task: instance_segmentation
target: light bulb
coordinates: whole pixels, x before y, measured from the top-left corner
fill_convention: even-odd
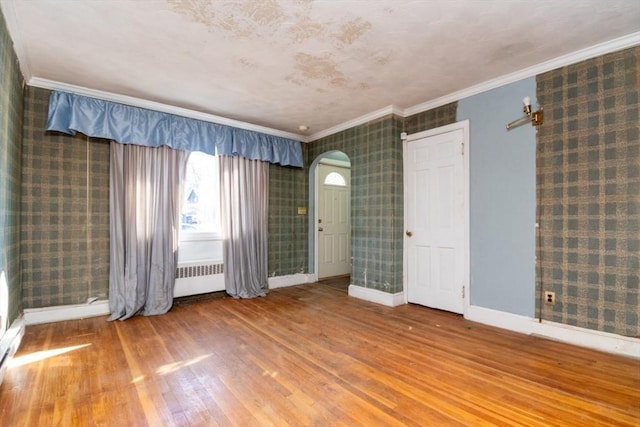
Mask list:
[[[523,99],[523,102],[525,106],[529,106],[531,102],[531,98],[529,96],[525,96]]]

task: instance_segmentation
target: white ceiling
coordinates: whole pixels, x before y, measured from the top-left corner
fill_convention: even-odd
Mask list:
[[[309,127],[308,136],[391,105],[405,109],[603,42],[630,35],[636,41],[640,25],[640,0],[422,0],[217,0],[1,0],[1,5],[27,82],[52,81],[142,99],[299,134],[298,126],[303,124]]]

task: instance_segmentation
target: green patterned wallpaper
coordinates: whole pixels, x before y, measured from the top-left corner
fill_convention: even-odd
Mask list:
[[[402,144],[399,136],[402,131],[402,121],[394,116],[384,118],[346,130],[310,143],[308,147],[308,154],[306,174],[310,165],[319,155],[332,150],[339,150],[348,155],[351,161],[352,261],[351,283],[357,285],[394,293],[402,290],[402,233],[403,211],[402,172]]]
[[[308,219],[307,215],[297,215],[297,206],[308,206],[308,187],[307,182],[308,176],[307,169],[287,167],[271,164],[269,172],[269,211],[268,270],[270,276],[280,276],[308,272],[307,259],[308,255],[308,240],[307,235]],[[306,154],[306,144],[303,144],[303,154]]]
[[[21,296],[19,236],[20,218],[20,198],[21,148],[23,104],[23,81],[15,53],[12,48],[12,42],[6,28],[4,18],[0,12],[0,274],[4,274],[8,290],[8,301],[0,300],[0,313],[7,307],[9,317],[1,319],[2,325],[1,330],[10,325],[19,315],[22,311]]]
[[[71,136],[60,133],[44,131],[47,115],[49,91],[28,86],[25,96],[22,169],[21,252],[22,264],[23,306],[29,308],[84,303],[90,297],[106,298],[108,290],[109,248],[109,145],[107,141],[92,139],[80,134]]]
[[[541,304],[543,319],[596,330],[631,336],[640,336],[639,306],[640,264],[640,125],[638,117],[640,84],[640,46],[592,59],[537,76],[537,95],[540,105],[546,107],[545,122],[538,131],[538,179],[537,186],[540,229],[538,281],[542,283],[542,289],[556,292],[555,305]]]
[[[404,121],[404,131],[408,134],[416,133],[455,123],[457,119],[457,109],[458,105],[457,101],[452,103],[448,104],[407,117]]]

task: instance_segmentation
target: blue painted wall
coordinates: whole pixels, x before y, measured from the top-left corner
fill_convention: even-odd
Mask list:
[[[535,221],[536,199],[536,132],[533,126],[527,124],[508,132],[504,126],[522,115],[522,98],[530,95],[534,109],[536,105],[536,78],[530,78],[460,100],[458,104],[458,120],[470,120],[470,286],[470,303],[474,305],[531,317],[535,316]]]

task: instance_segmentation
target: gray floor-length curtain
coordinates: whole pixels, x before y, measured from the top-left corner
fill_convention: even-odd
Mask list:
[[[121,144],[111,141],[110,187],[110,239],[111,247],[109,296],[110,320],[123,320],[137,314],[150,315],[166,313],[172,307],[177,261],[178,235],[180,222],[181,188],[184,179],[189,153],[164,147],[157,148]]]
[[[269,163],[257,160],[251,160],[237,156],[219,156],[221,213],[221,223],[223,238],[224,279],[227,293],[236,298],[251,298],[266,295],[268,288],[267,240],[268,232],[268,179]]]

